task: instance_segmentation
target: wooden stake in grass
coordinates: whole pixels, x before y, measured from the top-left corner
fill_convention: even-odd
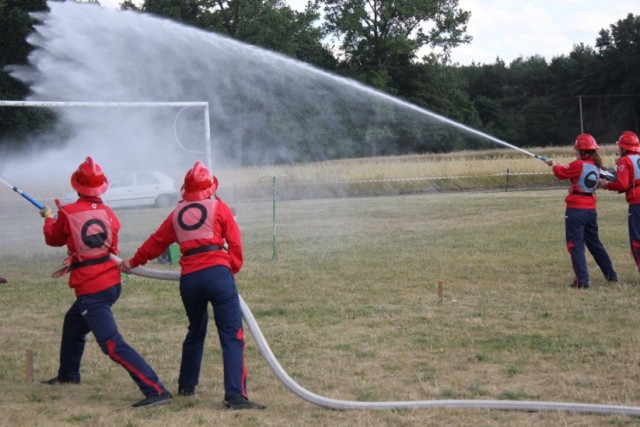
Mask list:
[[[438,287],[437,289],[439,302],[442,302],[443,298],[443,283],[440,279],[440,281],[438,281]]]
[[[26,352],[26,364],[25,383],[29,383],[33,382],[33,352],[31,349],[27,349]]]

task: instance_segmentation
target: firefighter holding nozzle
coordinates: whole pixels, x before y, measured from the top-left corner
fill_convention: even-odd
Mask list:
[[[144,395],[144,399],[134,404],[133,407],[148,407],[170,402],[173,398],[160,381],[157,375],[138,352],[127,343],[119,332],[111,308],[121,294],[121,274],[117,264],[109,255],[118,253],[118,233],[121,225],[115,214],[99,197],[108,190],[108,181],[102,169],[91,157],[87,158],[71,176],[71,187],[77,191],[79,197],[76,202],[59,207],[57,215],[46,205],[40,212],[44,219],[43,230],[46,244],[50,246],[66,246],[70,255],[66,264],[66,272],[70,273],[68,284],[75,291],[76,299],[67,312],[64,319],[60,349],[59,367],[57,376],[42,382],[49,385],[64,384],[77,384],[81,382],[80,367],[88,332],[92,332],[103,352],[125,369]]]
[[[606,249],[599,238],[596,207],[597,203],[595,192],[598,185],[602,161],[598,151],[599,147],[591,134],[579,134],[575,141],[576,160],[566,165],[557,164],[553,159],[546,159],[546,164],[552,167],[554,175],[560,180],[570,180],[571,184],[566,198],[565,229],[567,249],[570,255],[575,276],[570,287],[585,289],[589,287],[589,274],[586,261],[585,246],[593,256],[597,264],[608,282],[617,282],[618,278]]]
[[[600,180],[601,187],[607,190],[614,191],[625,194],[626,201],[628,202],[628,230],[631,252],[639,271],[640,271],[640,142],[637,134],[631,131],[624,131],[620,136],[616,143],[619,157],[616,163],[616,180],[612,182],[608,182],[604,180]]]

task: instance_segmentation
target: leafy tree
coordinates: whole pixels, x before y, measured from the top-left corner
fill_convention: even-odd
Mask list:
[[[184,23],[188,25],[204,28],[204,23],[211,7],[216,2],[207,0],[145,0],[140,7],[136,6],[132,1],[126,1],[121,4],[121,8],[136,10],[168,18],[175,21]]]
[[[632,129],[637,131],[640,127],[640,15],[628,14],[626,18],[618,21],[607,30],[602,29],[596,42],[596,47],[601,57],[603,65],[602,70],[606,79],[602,92],[610,96],[605,101],[611,114],[609,120],[620,129]]]
[[[322,43],[323,34],[321,28],[313,24],[319,19],[319,7],[310,2],[302,13],[290,8],[284,0],[145,0],[141,7],[137,7],[131,0],[123,2],[122,7],[126,9],[132,9],[154,14],[210,31],[214,31],[244,42],[281,53],[327,69],[335,69],[336,62],[332,54]]]
[[[520,112],[524,121],[524,138],[521,140],[524,145],[535,146],[561,145],[567,142],[564,140],[558,140],[558,130],[562,128],[563,122],[555,113],[555,108],[550,98],[544,96],[529,98]]]
[[[351,75],[382,90],[390,89],[394,68],[404,67],[416,58],[419,49],[426,46],[443,49],[445,62],[451,49],[459,44],[470,42],[471,38],[465,34],[470,12],[458,9],[458,0],[324,0],[325,28],[340,41],[340,48],[345,57],[345,62]]]
[[[521,57],[511,62],[510,67],[510,79],[514,85],[522,87],[529,97],[538,97],[546,95],[550,84],[550,76],[548,64],[545,58],[535,55],[525,59]]]
[[[594,49],[581,43],[575,46],[569,55],[564,55],[553,58],[547,71],[550,77],[550,85],[549,96],[552,100],[555,115],[565,122],[555,130],[555,140],[557,144],[564,144],[574,139],[577,134],[581,132],[581,125],[580,121],[581,115],[580,107],[581,95],[597,93],[600,89],[594,88],[601,75],[601,62]],[[585,131],[598,135],[599,131],[595,127],[594,120],[589,120]]]
[[[436,57],[432,55],[424,58],[424,62],[409,65],[400,70],[394,77],[398,96],[428,111],[458,122],[461,125],[476,127],[482,125],[477,111],[467,94],[466,82],[461,78],[461,74],[454,68],[441,64]],[[410,131],[416,138],[411,138],[405,133],[397,144],[409,152],[442,151],[450,151],[463,141],[457,143],[452,140],[462,136],[449,132],[442,132],[439,126],[431,126],[423,132]]]
[[[212,14],[210,28],[221,31],[234,38],[254,45],[285,54],[303,61],[328,69],[335,69],[335,60],[332,54],[321,42],[323,35],[322,30],[313,24],[319,19],[318,6],[309,3],[303,12],[298,12],[290,8],[284,0],[262,0],[258,1],[236,0],[218,1],[218,9]]]
[[[0,99],[7,100],[22,100],[28,95],[29,89],[25,84],[15,79],[6,71],[9,65],[22,65],[27,63],[27,58],[32,49],[26,40],[29,33],[33,30],[34,20],[29,14],[31,12],[48,10],[45,0],[0,0]],[[17,139],[48,125],[52,119],[52,115],[44,110],[2,107],[0,111],[0,136],[5,146],[11,139],[13,145],[18,145]]]
[[[462,77],[467,83],[467,90],[468,96],[474,104],[479,116],[480,120],[484,125],[487,130],[495,129],[502,116],[502,110],[501,101],[505,95],[505,88],[508,84],[509,70],[504,62],[499,57],[494,64],[475,65],[460,67],[459,71]]]
[[[552,131],[560,127],[553,113],[553,105],[548,96],[551,85],[547,61],[538,55],[527,58],[517,58],[508,66],[499,58],[492,64],[480,66],[462,67],[462,73],[468,79],[469,95],[477,110],[482,121],[481,130],[516,145],[527,146],[546,144],[550,140],[554,140]]]

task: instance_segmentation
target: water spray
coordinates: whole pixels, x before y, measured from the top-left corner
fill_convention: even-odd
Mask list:
[[[30,202],[36,207],[40,210],[44,209],[46,205],[44,205],[32,197],[28,194],[19,189],[18,187],[11,184],[5,180],[1,177],[0,176],[0,181],[19,194],[24,198]]]
[[[548,159],[544,157],[485,133],[436,113],[422,108],[408,102],[397,99],[385,93],[377,92],[373,89],[363,85],[356,83],[361,89],[372,93],[382,98],[414,110],[459,129],[494,142],[498,144],[515,150],[542,161],[546,163]],[[616,175],[607,170],[600,169],[600,177],[608,181],[612,182],[616,180]]]
[[[496,139],[491,138],[494,140],[494,141],[513,149],[521,152],[535,158],[540,160],[546,163],[548,159],[544,157],[524,149],[508,143],[500,140],[496,138]],[[487,137],[487,135],[481,132],[477,132],[482,136]],[[466,129],[469,131],[475,131],[471,128]]]
[[[241,296],[239,298],[243,318],[247,325],[261,354],[276,377],[283,385],[300,398],[314,405],[337,410],[363,410],[367,409],[382,410],[390,410],[404,408],[460,408],[535,411],[556,411],[635,416],[640,416],[640,407],[577,403],[495,400],[442,400],[408,401],[370,402],[340,400],[321,396],[307,390],[294,381],[284,370],[273,354],[250,310]],[[175,271],[157,270],[138,266],[131,269],[131,273],[140,276],[154,279],[179,281],[180,273]],[[115,255],[111,255],[114,260],[121,262],[122,260]]]

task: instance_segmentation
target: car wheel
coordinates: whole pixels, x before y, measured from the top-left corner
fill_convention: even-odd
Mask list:
[[[155,202],[157,207],[162,208],[167,208],[171,206],[172,202],[172,197],[168,195],[164,194],[166,195],[161,195],[157,197],[156,202]]]

